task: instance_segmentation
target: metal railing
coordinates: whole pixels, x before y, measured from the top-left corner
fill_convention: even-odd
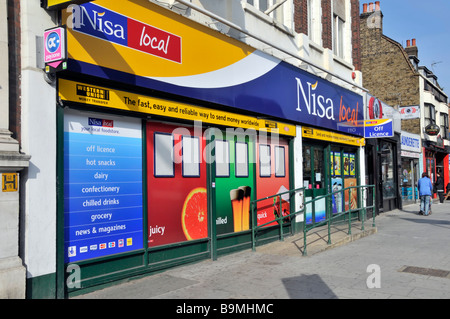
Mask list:
[[[283,227],[293,220],[294,217],[300,214],[303,214],[303,238],[304,242],[303,255],[307,255],[307,233],[312,229],[326,225],[328,226],[328,244],[331,244],[331,225],[333,221],[348,217],[348,234],[351,235],[352,219],[352,214],[359,213],[358,217],[361,221],[361,230],[364,230],[364,223],[367,217],[367,210],[372,208],[372,227],[375,227],[375,219],[376,215],[375,206],[375,185],[363,185],[361,186],[353,186],[349,187],[323,195],[315,197],[308,201],[304,201],[306,187],[291,190],[255,200],[251,201],[252,231],[252,248],[255,252],[256,246],[256,238],[258,230],[263,228],[276,221],[278,223],[280,232],[280,240],[284,242],[284,234]],[[308,205],[314,206],[317,201],[326,200],[326,215],[325,219],[317,223],[307,224],[306,215]],[[278,217],[265,223],[258,225],[257,220],[258,203],[269,199],[273,199],[273,209]],[[292,212],[292,207],[288,213],[283,207],[283,198],[289,197],[289,203],[292,204],[292,200],[297,193],[299,194],[300,206],[300,210]],[[342,212],[333,213],[331,207],[332,200],[333,196],[340,195],[344,200],[347,191],[349,200],[348,205],[345,204],[345,200],[342,201]],[[372,189],[372,205],[368,206],[364,205],[369,189]],[[357,192],[356,201],[357,207],[352,207],[351,200],[355,191]]]

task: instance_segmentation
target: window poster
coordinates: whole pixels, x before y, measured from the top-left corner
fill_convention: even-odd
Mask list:
[[[358,205],[357,199],[358,197],[358,192],[357,188],[352,188],[350,187],[354,187],[357,186],[357,179],[355,178],[346,178],[344,182],[344,188],[350,188],[352,189],[350,191],[350,189],[345,191],[345,210],[347,211],[350,209],[357,209]]]
[[[344,174],[345,176],[349,176],[350,170],[349,159],[349,155],[348,153],[344,153],[343,156],[343,164]]]
[[[74,262],[121,253],[143,248],[143,207],[142,184],[142,136],[141,121],[137,119],[132,119],[97,113],[91,113],[67,110],[64,117],[64,219],[65,241],[65,262]]]
[[[334,170],[335,176],[341,176],[341,153],[339,152],[334,152]]]
[[[332,178],[331,185],[332,183],[332,193],[333,191],[332,200],[332,210],[333,214],[339,213],[343,212],[343,202],[344,192],[342,191],[343,187],[343,181],[341,177],[336,177],[338,178]]]
[[[146,125],[147,135],[147,207],[148,247],[153,247],[200,239],[208,237],[208,217],[206,175],[206,163],[203,156],[206,142],[202,131],[198,132],[194,128],[149,121]]]
[[[355,154],[349,154],[349,175],[353,177],[356,176],[356,167],[355,158]]]
[[[334,161],[334,152],[330,152],[330,164],[331,162],[330,169],[330,176],[335,176]]]

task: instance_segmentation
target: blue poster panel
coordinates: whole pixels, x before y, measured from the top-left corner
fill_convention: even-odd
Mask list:
[[[95,113],[91,113],[67,110],[64,117],[64,218],[65,240],[65,259],[66,263],[107,256],[143,248],[143,205],[142,182],[142,128],[140,119],[132,119]]]

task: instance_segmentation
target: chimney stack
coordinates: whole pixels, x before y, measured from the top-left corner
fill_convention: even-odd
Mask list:
[[[370,4],[364,3],[363,6],[363,13],[368,13],[380,11],[380,1],[376,1],[375,4],[375,6],[373,2],[368,3]]]
[[[362,24],[367,24],[368,29],[380,29],[382,32],[382,21],[383,15],[380,8],[380,1],[376,1],[375,3],[373,2],[367,3],[363,3],[363,11],[360,16],[360,20]]]
[[[375,4],[375,11],[380,11],[380,1],[376,1]]]
[[[414,56],[414,57],[418,58],[418,48],[416,44],[416,40],[415,38],[411,40],[407,40],[407,44],[405,49],[406,53],[410,56]],[[411,42],[412,40],[412,44],[411,46]]]

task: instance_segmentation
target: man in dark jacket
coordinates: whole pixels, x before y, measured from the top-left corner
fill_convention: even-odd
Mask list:
[[[437,178],[436,176],[435,186],[437,193],[438,194],[440,203],[442,204],[444,201],[445,192],[444,187],[444,181],[442,177],[440,172],[437,172]]]

